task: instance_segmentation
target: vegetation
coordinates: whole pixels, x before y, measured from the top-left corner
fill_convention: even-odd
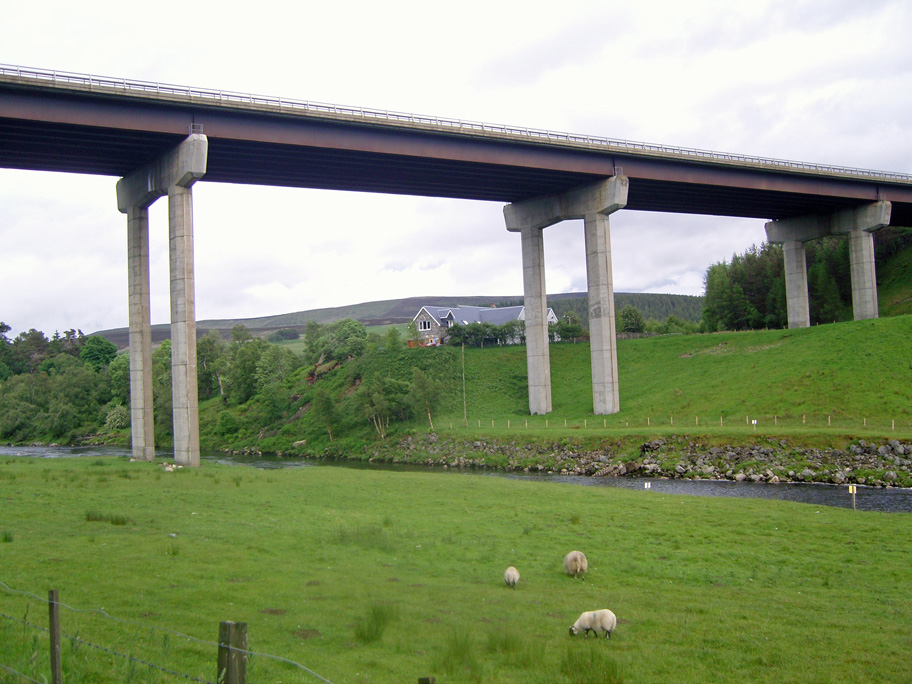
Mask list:
[[[697,682],[805,683],[908,682],[911,678],[909,625],[912,621],[912,558],[907,515],[870,513],[779,501],[691,497],[609,488],[592,488],[445,473],[417,473],[319,467],[273,470],[211,464],[168,473],[159,465],[112,459],[3,459],[0,474],[16,484],[5,488],[1,581],[11,589],[44,597],[48,589],[60,590],[62,612],[64,682],[180,681],[157,671],[88,646],[94,644],[194,677],[213,681],[219,621],[247,622],[249,649],[299,662],[332,682],[406,682],[433,675],[438,681],[504,683]],[[46,627],[47,607],[41,600],[1,588],[0,617],[0,662],[38,681],[49,681],[46,633],[19,621]],[[584,609],[612,608],[621,622],[609,641],[568,636],[568,627]],[[313,682],[312,675],[263,654],[249,659],[249,682]],[[585,583],[564,575],[562,558],[572,547],[585,551],[590,563]],[[523,576],[515,591],[505,587],[501,575],[513,563]],[[0,682],[20,680],[0,671]],[[102,609],[119,623],[87,609]]]
[[[782,248],[765,242],[761,247],[754,246],[741,255],[734,255],[729,263],[721,262],[709,267],[705,277],[705,299],[703,305],[703,323],[707,331],[782,328],[788,324]],[[812,324],[850,320],[852,316],[848,240],[834,237],[805,243],[810,314]],[[902,263],[908,264],[912,251],[912,229],[891,227],[875,232],[875,261],[878,272],[895,262],[886,279],[886,298],[888,304],[884,313],[899,313],[892,309],[895,288],[900,287],[908,295],[908,278],[901,285],[897,280],[908,274]],[[900,252],[904,253],[900,259],[895,258]]]
[[[303,339],[273,345],[236,324],[228,341],[213,332],[200,337],[197,347],[202,446],[208,448],[366,457],[365,445],[418,430],[489,424],[536,426],[547,418],[528,420],[525,348],[502,343],[523,334],[522,326],[502,330],[489,326],[454,327],[454,346],[430,349],[408,349],[398,328],[388,326],[382,335],[351,319],[328,323],[308,322]],[[669,315],[664,324],[644,319],[634,307],[624,307],[619,314],[620,328],[661,334],[656,337],[618,342],[622,412],[600,422],[608,429],[720,424],[728,429],[747,416],[783,428],[789,424],[841,426],[859,435],[858,429],[908,428],[910,372],[895,351],[906,348],[911,318],[902,316],[804,329],[692,336],[697,324]],[[0,324],[0,440],[7,442],[129,443],[129,370],[126,355],[114,356],[111,343],[73,331],[49,339],[35,329],[9,340],[9,326]],[[552,330],[551,362],[554,417],[586,426],[591,413],[589,349],[577,316],[571,310]],[[156,445],[166,448],[171,442],[170,345],[167,340],[153,351],[153,384]],[[911,247],[898,247],[904,234],[879,246],[895,248],[883,272],[894,311],[909,301],[907,271]],[[739,264],[769,259],[765,252],[750,252]],[[761,272],[752,265],[743,271]]]

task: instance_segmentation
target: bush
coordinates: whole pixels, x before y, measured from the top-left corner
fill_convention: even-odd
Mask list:
[[[123,429],[129,427],[131,423],[130,411],[124,405],[116,405],[107,412],[105,420],[105,429],[109,431]]]
[[[236,434],[239,430],[240,426],[236,417],[228,410],[219,412],[216,432],[221,436],[228,436]]]

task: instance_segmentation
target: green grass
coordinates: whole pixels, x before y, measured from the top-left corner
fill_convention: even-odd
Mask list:
[[[757,419],[761,430],[790,426],[798,431],[834,427],[863,434],[866,427],[881,433],[897,428],[908,430],[912,421],[912,358],[908,341],[912,335],[912,316],[824,325],[805,329],[656,337],[618,342],[620,413],[607,417],[593,416],[589,348],[587,344],[551,345],[552,413],[548,418],[548,427],[590,427],[629,428],[635,430],[665,428],[694,432],[720,426],[737,431],[753,432],[752,420]],[[465,350],[467,409],[470,426],[505,428],[508,419],[512,428],[544,427],[545,417],[528,418],[525,347]],[[461,400],[436,421],[445,426],[463,424]]]
[[[194,676],[214,680],[216,649],[155,628],[169,628],[198,639],[216,641],[220,620],[247,622],[249,649],[298,661],[336,684],[405,681],[432,675],[440,682],[542,683],[549,682],[909,682],[912,677],[912,578],[908,515],[869,513],[776,501],[700,498],[443,473],[395,473],[322,467],[272,471],[213,465],[163,475],[159,466],[108,458],[103,483],[88,459],[35,460],[12,458],[0,464],[0,527],[15,531],[15,543],[0,544],[0,582],[41,597],[56,588],[63,604],[83,609],[101,609],[125,622],[113,622],[93,612],[62,611],[64,679],[68,682],[177,680],[71,640],[72,636]],[[0,662],[39,681],[48,676],[45,633],[18,620],[45,625],[46,603],[1,589],[0,622]],[[607,607],[615,611],[620,623],[610,640],[570,638],[567,629],[583,610]],[[311,675],[263,656],[251,658],[249,682],[313,682]],[[562,556],[575,547],[587,553],[590,568],[585,581],[574,581],[563,573]],[[135,522],[129,525],[99,525],[86,519],[85,511],[115,511]],[[524,579],[514,591],[503,586],[502,573],[514,563]]]
[[[878,308],[881,316],[893,316],[912,313],[912,259],[912,245],[901,250],[878,271]]]

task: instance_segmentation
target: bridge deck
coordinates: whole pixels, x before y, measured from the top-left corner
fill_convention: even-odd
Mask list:
[[[209,138],[208,171],[204,181],[373,192],[511,202],[556,192],[622,172],[631,180],[627,209],[774,219],[813,213],[825,213],[885,198],[893,203],[892,224],[912,226],[912,175],[831,167],[451,120],[121,80],[3,67],[0,71],[0,167],[123,176],[179,143],[194,125]]]

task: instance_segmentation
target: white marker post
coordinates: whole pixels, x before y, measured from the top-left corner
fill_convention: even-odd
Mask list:
[[[855,485],[850,485],[848,486],[849,490],[849,494],[850,492],[852,496],[853,507],[853,511],[857,510],[856,509],[856,494],[857,486]]]
[[[644,489],[651,489],[651,482],[647,482],[645,483],[644,484]]]
[[[753,427],[753,431],[756,432],[757,422],[759,422],[755,419],[753,420],[752,421]]]

